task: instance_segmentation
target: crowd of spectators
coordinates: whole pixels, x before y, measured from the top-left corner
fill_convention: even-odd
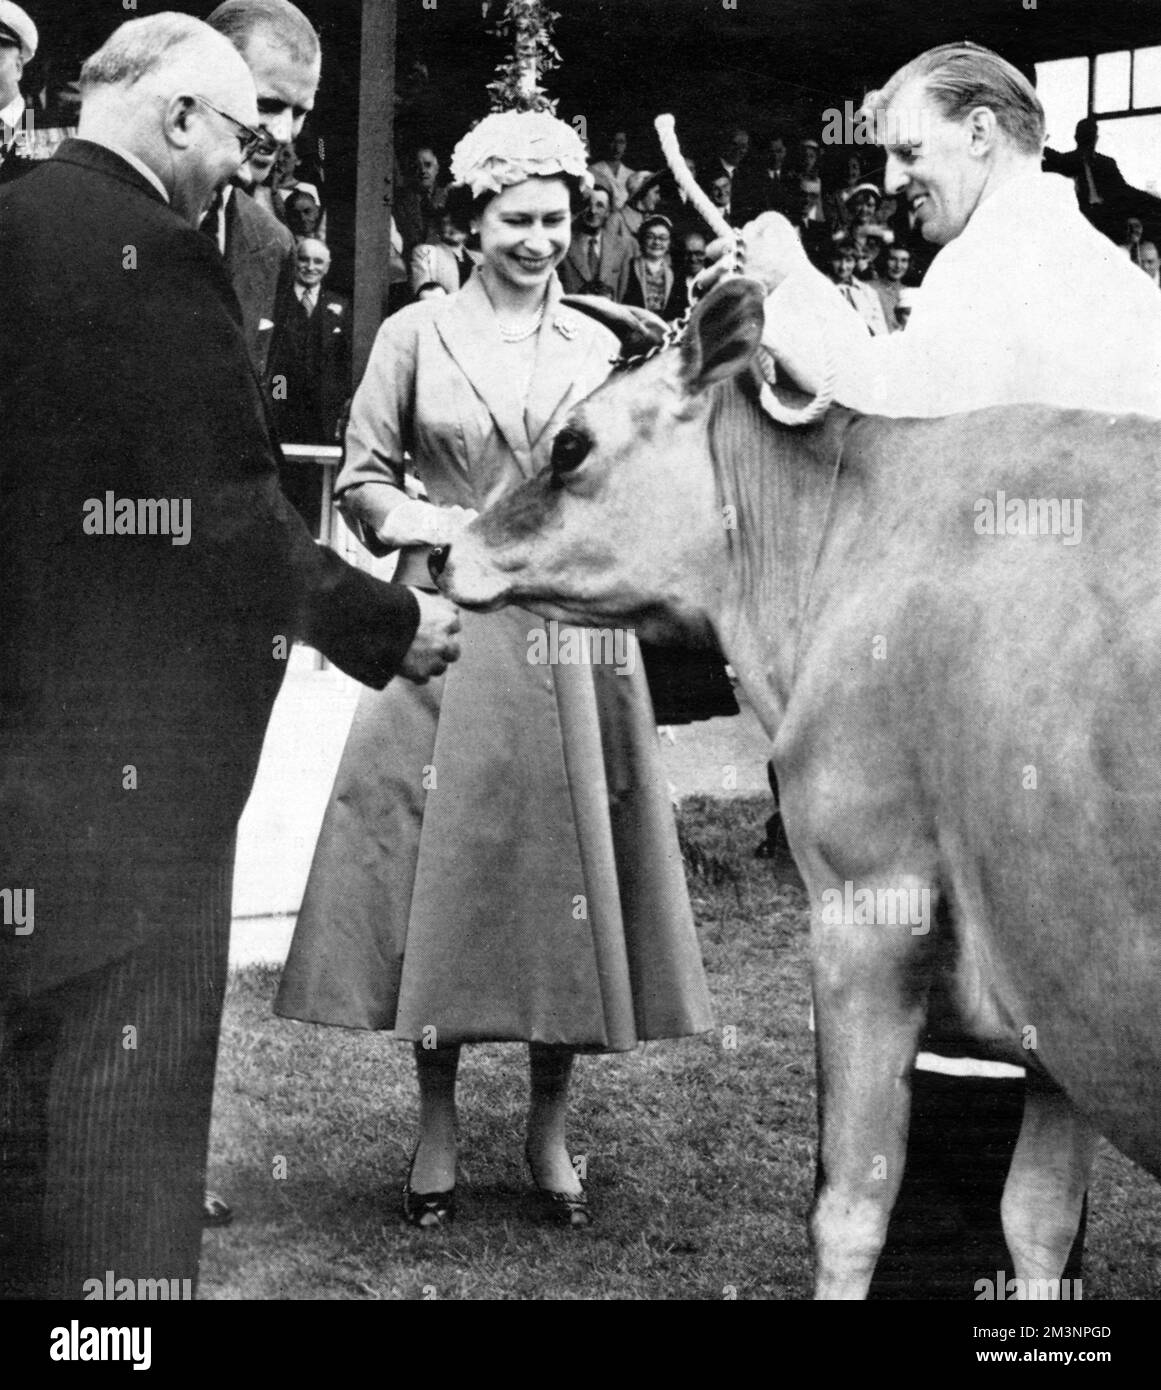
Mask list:
[[[773,128],[756,141],[742,124],[727,124],[713,138],[689,141],[694,150],[686,157],[702,188],[729,223],[739,228],[765,211],[777,211],[793,222],[814,264],[835,282],[836,290],[861,317],[872,335],[904,330],[935,251],[918,233],[913,211],[883,186],[885,153],[875,145],[830,146],[808,133]],[[617,124],[593,151],[593,191],[575,220],[572,246],[558,273],[566,292],[602,295],[622,303],[643,306],[674,322],[689,309],[689,286],[704,260],[707,228],[665,169],[645,167],[661,161],[655,151],[648,160],[636,156],[626,126]],[[436,151],[420,144],[401,163],[402,184],[395,213],[399,252],[410,272],[393,297],[392,309],[413,298],[455,291],[472,269],[469,231],[445,214],[444,177]],[[1095,153],[1097,124],[1089,119],[1077,127],[1077,150],[1063,155],[1046,150],[1044,168],[1074,179],[1080,209],[1157,282],[1161,203],[1126,184],[1113,160]]]

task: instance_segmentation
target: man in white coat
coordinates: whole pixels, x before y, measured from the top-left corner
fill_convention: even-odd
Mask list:
[[[766,344],[798,384],[814,390],[822,381],[824,337],[838,360],[837,401],[864,412],[894,416],[935,416],[1005,403],[1034,402],[1066,407],[1161,415],[1161,301],[1127,256],[1083,219],[1067,179],[1040,171],[1045,115],[1033,88],[1004,59],[968,43],[932,49],[906,66],[866,102],[885,133],[922,131],[922,140],[887,141],[885,189],[910,204],[925,239],[942,247],[924,280],[924,294],[906,333],[869,339],[838,303],[825,277],[811,267],[792,227],[779,214],[767,213],[745,229],[745,273],[768,286]],[[713,246],[718,257],[701,281],[706,288],[732,263],[727,247]]]
[[[835,295],[833,285],[810,265],[794,228],[777,213],[767,213],[744,229],[744,274],[767,285],[765,344],[784,373],[814,392],[823,384],[828,356],[836,370],[834,398],[854,410],[894,417],[930,417],[1020,401],[1161,417],[1161,294],[1130,260],[1080,214],[1071,182],[1040,170],[1046,118],[1034,88],[1000,56],[968,42],[931,49],[906,65],[864,103],[886,148],[885,190],[907,202],[925,239],[939,246],[906,332],[872,338]],[[909,1150],[930,1149],[913,1167],[939,1154],[981,1155],[987,1143],[968,1114],[967,1088],[983,1091],[979,1117],[1007,1110],[1011,1127],[1018,1123],[1019,1096],[1010,1093],[1019,1070],[999,1064],[919,1054],[918,1070],[975,1079],[948,1083],[952,1095],[933,1122],[914,1110]],[[732,242],[713,243],[699,285],[703,292],[737,263]],[[883,1276],[891,1239],[876,1276]]]

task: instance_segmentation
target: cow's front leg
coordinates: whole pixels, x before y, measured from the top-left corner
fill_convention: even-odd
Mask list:
[[[1004,1233],[1014,1265],[1019,1290],[1030,1296],[1055,1296],[1038,1282],[1060,1280],[1075,1238],[1096,1152],[1097,1135],[1060,1090],[1034,1074],[1029,1074],[1022,1125],[1004,1189],[1001,1209]],[[1028,1281],[1037,1282],[1034,1294]]]
[[[903,1175],[911,1106],[910,1076],[926,1017],[931,891],[908,886],[908,900],[924,902],[925,922],[867,920],[858,893],[868,888],[882,904],[881,891],[901,892],[898,878],[887,884],[838,885],[816,899],[812,941],[820,1122],[819,1185],[811,1225],[816,1261],[816,1299],[860,1299],[866,1297]],[[828,921],[828,894],[843,893],[844,922]]]

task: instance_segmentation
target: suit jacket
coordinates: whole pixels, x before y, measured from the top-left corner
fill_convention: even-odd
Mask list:
[[[1084,162],[1078,149],[1061,154],[1047,148],[1044,153],[1043,165],[1045,172],[1059,173],[1073,180],[1078,204],[1082,211],[1087,211],[1090,206],[1088,181],[1084,173]],[[1105,155],[1093,153],[1089,159],[1089,166],[1097,193],[1104,203],[1115,203],[1131,190],[1115,160]]]
[[[781,182],[772,178],[763,163],[748,157],[736,169],[731,179],[730,207],[732,224],[740,228],[763,212],[774,209],[781,210]]]
[[[294,279],[296,242],[288,228],[241,189],[235,189],[227,206],[225,263],[242,310],[245,337],[259,375],[266,376],[277,308],[281,294],[292,286]]]
[[[160,904],[183,894],[184,868],[227,854],[254,777],[269,714],[284,674],[287,643],[299,635],[356,678],[380,687],[397,671],[419,621],[413,595],[353,569],[313,541],[278,486],[279,449],[268,420],[264,392],[247,353],[240,310],[220,256],[206,237],[180,219],[148,181],[110,150],[76,139],[26,177],[0,191],[0,254],[6,267],[5,330],[0,336],[0,417],[5,423],[0,498],[0,882],[35,889],[35,933],[0,932],[0,991],[27,994],[89,971],[157,939]],[[120,503],[121,532],[106,533],[106,516]],[[177,501],[166,526],[160,500]]]
[[[579,224],[574,227],[570,250],[556,272],[566,293],[585,293],[602,295],[615,299],[623,267],[636,251],[636,243],[613,231],[608,224],[601,233],[601,252],[596,276],[592,276],[588,261],[588,234]]]
[[[446,245],[426,242],[418,245],[412,251],[410,261],[410,286],[412,295],[416,294],[421,286],[427,283],[440,284],[448,294],[457,293],[461,287],[459,263],[454,253]],[[479,253],[465,249],[465,255],[471,265],[478,264],[481,258]]]
[[[334,443],[340,441],[345,406],[351,395],[351,306],[349,298],[322,288],[313,312],[307,317],[293,286],[282,292],[276,317],[276,328],[269,361],[273,406],[280,439],[287,443]]]
[[[446,204],[447,196],[447,187],[438,186],[430,192],[412,184],[399,187],[391,212],[404,243],[404,258],[408,261],[415,246],[430,239],[438,230],[438,225]]]

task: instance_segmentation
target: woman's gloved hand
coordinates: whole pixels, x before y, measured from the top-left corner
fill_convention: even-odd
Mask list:
[[[444,507],[417,500],[408,499],[396,505],[387,515],[376,534],[379,540],[390,549],[414,545],[441,546],[451,544],[455,538],[479,513],[475,510],[456,506]]]

